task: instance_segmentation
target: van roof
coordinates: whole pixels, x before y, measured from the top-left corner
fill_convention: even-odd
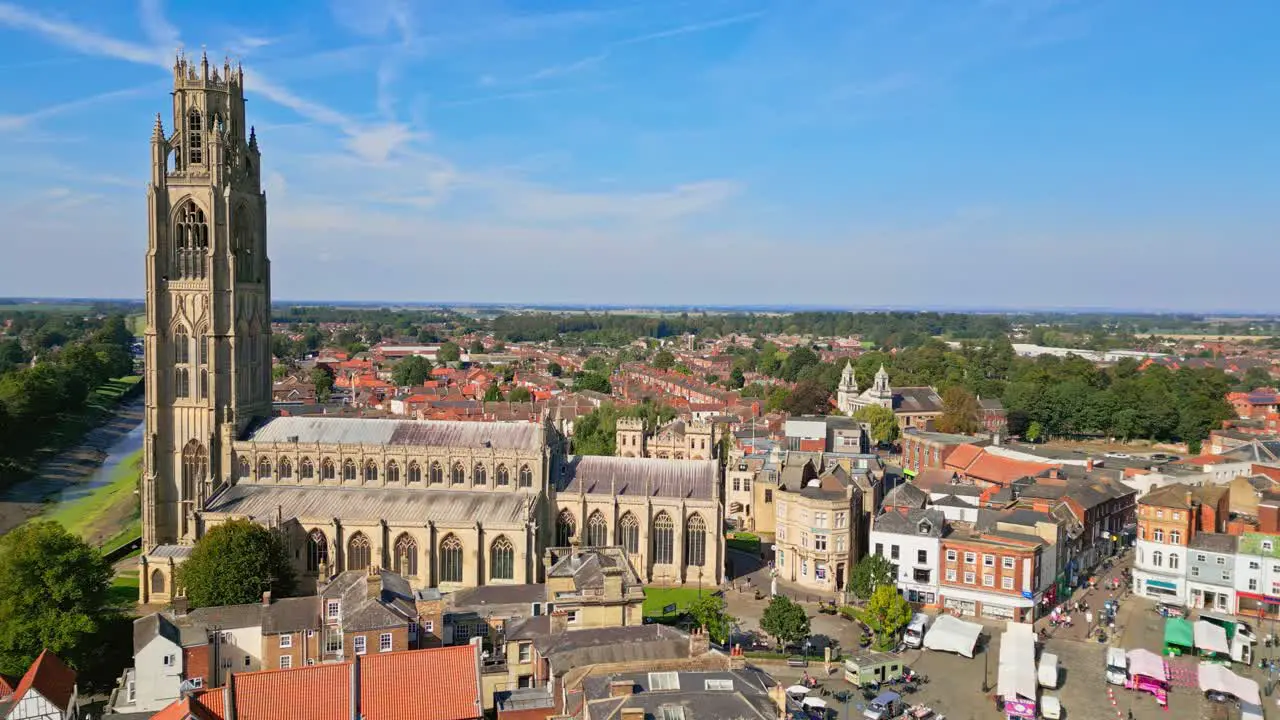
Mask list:
[[[1128,663],[1127,656],[1123,648],[1112,647],[1107,649],[1107,664],[1118,667],[1127,667]]]
[[[887,691],[879,694],[873,702],[883,705],[886,705],[890,703],[901,699],[901,696],[897,692]]]

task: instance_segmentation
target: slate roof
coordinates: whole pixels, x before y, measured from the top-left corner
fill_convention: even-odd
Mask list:
[[[417,617],[412,590],[407,580],[401,576],[390,572],[380,572],[372,578],[365,570],[342,572],[320,590],[319,597],[324,600],[341,599],[342,623],[345,632],[355,632],[400,626]]]
[[[176,645],[181,645],[180,631],[177,627],[160,613],[154,613],[137,619],[133,622],[133,649],[135,656],[157,636],[162,636]]]
[[[563,672],[573,668],[594,664],[662,660],[688,657],[690,638],[687,634],[665,625],[653,624],[566,631],[555,635],[545,635],[534,639],[534,646],[543,657],[548,658],[557,672]]]
[[[904,511],[889,510],[879,515],[873,520],[872,531],[908,535],[917,535],[938,538],[944,537],[948,531],[948,525],[945,517],[941,511],[934,509],[912,509]],[[922,531],[923,523],[927,523],[927,532]]]
[[[639,587],[643,583],[621,548],[587,548],[579,551],[552,549],[553,555],[556,559],[548,572],[548,577],[573,578],[575,588],[580,592],[588,590],[603,590],[605,574],[612,571],[621,571],[624,593],[629,587]]]
[[[927,506],[929,499],[929,495],[919,488],[908,482],[900,484],[886,495],[881,506],[885,508],[898,507],[903,507],[917,509],[921,509]]]
[[[541,451],[544,441],[542,425],[532,422],[492,422],[430,421],[310,416],[289,416],[272,418],[249,433],[245,440],[261,443],[284,443],[293,442],[315,444],[410,446],[417,447],[488,447],[507,450]]]
[[[942,399],[932,387],[910,387],[898,388],[892,388],[894,411],[898,413],[914,414],[919,413],[941,413],[943,409]]]
[[[1202,551],[1234,555],[1237,550],[1239,537],[1222,533],[1212,533],[1202,532],[1194,534],[1189,542],[1189,548]]]
[[[384,520],[390,523],[413,523],[421,526],[428,522],[474,522],[474,518],[482,518],[490,526],[513,525],[523,526],[528,517],[531,496],[526,493],[355,486],[316,486],[240,483],[227,488],[212,499],[206,509],[206,514],[224,514],[262,519],[274,518],[279,507],[284,520],[297,519],[329,523],[333,517],[341,517],[351,524],[376,524]]]
[[[501,606],[521,606],[526,613],[534,602],[544,602],[546,598],[545,584],[522,584],[520,585],[490,585],[461,589],[448,595],[450,611],[464,611]]]
[[[660,497],[669,498],[714,499],[717,479],[717,463],[713,460],[673,460],[653,458],[634,458],[599,456],[570,456],[563,461],[556,482],[557,491],[561,493],[574,493]]]

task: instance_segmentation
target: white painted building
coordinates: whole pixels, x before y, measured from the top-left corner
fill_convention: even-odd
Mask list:
[[[1280,537],[1258,533],[1246,533],[1239,537],[1237,552],[1235,556],[1235,588],[1237,600],[1237,612],[1244,614],[1255,614],[1259,609],[1274,614],[1276,605],[1280,603]]]
[[[896,583],[901,595],[909,601],[926,605],[937,605],[939,596],[938,583],[940,547],[940,540],[947,526],[946,517],[937,509],[890,509],[873,519],[870,537],[871,551],[889,561],[896,568]]]
[[[181,631],[168,619],[157,612],[134,621],[134,667],[127,670],[112,706],[116,713],[157,712],[170,704],[180,696],[184,672],[184,657],[181,645]]]
[[[1187,604],[1188,594],[1186,576],[1187,560],[1185,547],[1180,544],[1169,544],[1163,537],[1155,539],[1137,539],[1133,570],[1133,593],[1161,602],[1183,605]]]

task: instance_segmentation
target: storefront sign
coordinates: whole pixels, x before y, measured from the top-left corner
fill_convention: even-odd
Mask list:
[[[1033,701],[1019,700],[1006,700],[1004,704],[1004,710],[1007,716],[1011,718],[1027,718],[1033,720],[1036,718],[1036,703]]]

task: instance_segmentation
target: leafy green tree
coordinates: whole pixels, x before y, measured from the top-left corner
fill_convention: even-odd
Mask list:
[[[485,347],[482,341],[479,338],[472,340],[469,346],[469,353],[474,354],[481,354],[485,353]]]
[[[609,369],[609,365],[605,358],[599,355],[593,355],[584,362],[583,369],[588,372],[599,373],[607,373]]]
[[[588,390],[608,394],[612,393],[612,387],[608,376],[603,374],[597,373],[584,372],[575,374],[574,383],[575,390]]]
[[[1267,368],[1260,366],[1254,366],[1247,369],[1240,383],[1241,389],[1245,391],[1251,391],[1263,387],[1271,387],[1275,381],[1272,378]],[[0,364],[4,361],[0,359]]]
[[[854,419],[869,425],[872,439],[879,444],[891,444],[897,440],[901,431],[895,414],[891,409],[878,405],[870,405],[857,409],[853,415]]]
[[[722,644],[726,643],[734,621],[733,617],[728,614],[726,602],[723,597],[711,594],[704,594],[692,603],[689,609],[689,613],[692,618],[710,637],[712,641]]]
[[[820,358],[811,348],[804,346],[797,346],[786,356],[781,365],[780,374],[783,379],[792,382],[799,380],[802,372],[808,367],[820,364]]]
[[[1028,426],[1025,435],[1025,439],[1032,443],[1038,442],[1042,439],[1044,432],[1042,425],[1037,421],[1033,421]]]
[[[825,415],[830,409],[830,392],[816,382],[810,380],[806,380],[798,383],[791,391],[786,401],[783,405],[783,409],[791,415]]]
[[[895,573],[893,565],[881,555],[871,554],[866,556],[855,566],[850,574],[848,589],[857,597],[865,600],[871,598],[874,592],[878,589],[885,586],[895,587]]]
[[[911,606],[906,599],[902,597],[892,585],[880,585],[871,595],[866,607],[857,612],[858,618],[872,630],[875,636],[875,645],[878,650],[887,651],[894,647],[898,634],[911,620],[913,613]]]
[[[558,363],[554,362],[550,362],[547,367],[548,374],[552,377],[561,377],[563,374],[563,367]]]
[[[532,401],[532,394],[527,388],[520,386],[512,389],[507,395],[506,399],[510,402],[516,402],[523,403]]]
[[[654,368],[661,370],[670,370],[675,364],[675,360],[674,356],[671,352],[664,349],[655,354],[651,364]]]
[[[739,389],[745,386],[745,374],[741,367],[735,366],[730,373],[729,384],[732,389]]]
[[[492,382],[487,388],[483,398],[485,402],[491,402],[500,401],[504,398],[500,387],[497,382]]]
[[[272,379],[277,382],[284,379],[288,375],[289,367],[285,365],[281,365],[277,364],[272,366]]]
[[[789,389],[784,386],[775,386],[769,391],[765,401],[764,408],[766,412],[775,412],[782,411],[788,404],[791,393]]]
[[[334,378],[332,373],[327,367],[318,365],[310,371],[310,377],[316,396],[318,402],[322,404],[328,402],[331,397]]]
[[[692,376],[692,371],[689,366],[683,363],[677,363],[670,369],[674,372],[688,376]]]
[[[783,595],[774,595],[766,607],[759,621],[761,630],[776,639],[780,645],[788,645],[800,642],[810,636],[810,619],[802,606]]]
[[[392,370],[392,381],[398,386],[404,387],[409,386],[418,386],[423,384],[431,377],[432,363],[426,358],[421,356],[413,355],[398,362]]]
[[[945,390],[942,397],[943,411],[937,422],[937,427],[941,432],[954,433],[973,433],[982,428],[980,406],[975,396],[963,387],[959,386],[952,386]]]
[[[270,590],[275,597],[287,597],[295,590],[296,580],[289,557],[281,540],[275,532],[246,520],[233,520],[212,529],[197,541],[188,560],[178,567],[176,584],[183,589],[192,607],[204,607],[259,602],[264,591]]]
[[[0,538],[0,673],[20,676],[45,647],[75,667],[84,668],[101,649],[93,640],[110,614],[107,595],[112,569],[99,552],[55,522],[37,521],[20,526]]]
[[[437,360],[443,363],[456,362],[460,360],[461,354],[461,349],[457,344],[451,341],[447,341],[441,345],[437,352]]]

